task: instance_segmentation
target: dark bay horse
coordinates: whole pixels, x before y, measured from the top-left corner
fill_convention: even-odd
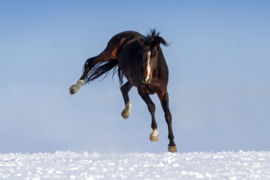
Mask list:
[[[120,88],[125,102],[125,108],[122,113],[122,118],[127,119],[130,112],[131,103],[129,99],[128,92],[133,86],[137,87],[138,92],[147,105],[152,117],[152,132],[150,135],[150,140],[156,142],[159,140],[157,128],[157,124],[155,118],[155,105],[148,94],[157,94],[161,102],[162,107],[164,111],[169,133],[168,137],[170,142],[169,141],[168,152],[175,152],[177,151],[172,128],[172,116],[169,107],[169,99],[167,89],[169,71],[160,46],[160,43],[166,46],[169,44],[153,29],[151,33],[144,36],[137,32],[131,31],[126,31],[118,34],[112,37],[104,51],[96,57],[89,58],[85,63],[84,67],[83,74],[76,84],[69,87],[70,94],[74,94],[79,90],[81,86],[102,76],[105,77],[111,73],[118,73],[119,80],[121,85],[123,84],[123,76],[125,76],[128,81]]]

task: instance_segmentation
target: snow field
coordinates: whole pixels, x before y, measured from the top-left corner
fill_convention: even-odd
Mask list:
[[[98,179],[174,179],[228,179],[232,180],[241,179],[270,179],[270,152],[256,152],[250,151],[207,153],[203,152],[183,153],[159,153],[161,154],[147,153],[117,154],[100,154],[95,152],[91,154],[85,152],[81,154],[67,151],[69,152],[42,153],[26,154],[18,153],[0,154],[0,179],[24,179],[28,180],[51,179],[85,179],[89,180]]]

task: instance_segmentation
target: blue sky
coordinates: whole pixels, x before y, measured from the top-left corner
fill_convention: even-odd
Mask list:
[[[85,86],[74,96],[69,95],[68,89],[81,75],[85,60],[100,53],[113,35],[126,30],[133,30],[145,34],[155,27],[171,45],[163,49],[170,71],[169,93],[175,139],[179,152],[206,151],[270,150],[269,140],[270,114],[270,34],[270,1],[138,1],[134,2],[124,1],[0,1],[0,153],[17,152],[43,152],[64,150],[108,153],[135,152],[167,152],[167,128],[161,106],[156,96],[151,96],[157,108],[156,114],[160,139],[158,143],[149,142],[151,119],[147,108],[134,87],[130,92],[130,98],[133,105],[129,119],[124,121],[120,114],[124,106],[117,79],[108,78],[100,82],[94,82]]]

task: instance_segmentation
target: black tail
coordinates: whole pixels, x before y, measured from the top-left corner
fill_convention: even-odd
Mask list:
[[[108,75],[112,74],[113,77],[118,71],[119,82],[121,86],[123,83],[123,74],[121,69],[119,66],[117,59],[112,59],[110,60],[96,64],[90,71],[87,75],[85,79],[85,84],[91,82],[89,81],[93,81],[98,78],[102,76],[104,77],[100,80],[102,80],[108,76]],[[87,68],[87,64],[85,64],[84,67],[84,72]]]

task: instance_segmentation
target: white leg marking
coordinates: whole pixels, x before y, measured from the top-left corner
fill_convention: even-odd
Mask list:
[[[130,114],[130,109],[131,105],[132,105],[130,101],[128,101],[125,105],[125,109],[124,110],[126,114]]]
[[[152,133],[150,134],[153,136],[158,136],[158,132],[157,129],[153,129]]]
[[[76,85],[79,89],[84,83],[84,80],[78,80],[76,84]]]
[[[130,101],[128,101],[125,105],[125,109],[130,109],[131,105],[132,105]]]
[[[147,76],[145,80],[146,83],[150,77],[150,73],[151,69],[150,64],[150,59],[151,53],[150,50],[147,54],[147,59],[148,57],[147,62]]]
[[[127,119],[130,113],[131,102],[129,101],[125,103],[125,108],[122,112],[121,114],[124,119]]]
[[[75,86],[74,87],[74,91],[77,92],[84,83],[84,80],[78,80]]]

